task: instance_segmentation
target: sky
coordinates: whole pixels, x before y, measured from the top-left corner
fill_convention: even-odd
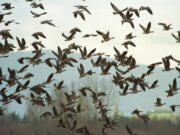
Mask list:
[[[71,43],[75,43],[79,45],[86,46],[88,50],[95,48],[97,48],[97,52],[104,52],[113,56],[114,52],[113,48],[114,46],[120,50],[120,52],[127,50],[121,45],[125,40],[125,35],[131,32],[138,37],[132,40],[136,45],[136,47],[129,47],[128,52],[129,55],[133,55],[135,57],[138,64],[145,64],[147,65],[156,62],[161,61],[161,58],[166,56],[171,55],[180,60],[180,43],[176,43],[176,40],[171,36],[171,32],[177,35],[177,31],[180,30],[180,0],[173,0],[173,2],[168,0],[100,0],[87,0],[84,2],[81,0],[36,0],[38,2],[42,2],[45,8],[45,11],[38,9],[32,9],[29,2],[25,2],[25,0],[1,0],[0,4],[4,2],[11,2],[15,8],[12,10],[13,14],[5,18],[5,20],[10,20],[14,19],[21,24],[18,25],[12,24],[8,27],[11,31],[14,37],[25,38],[28,46],[30,47],[26,50],[32,50],[31,44],[34,40],[32,33],[40,31],[44,33],[47,37],[47,39],[41,39],[45,46],[47,50],[57,50],[57,46],[64,48]],[[110,1],[120,9],[128,7],[138,8],[142,6],[149,6],[155,14],[151,15],[145,11],[140,12],[140,18],[133,16],[134,19],[135,29],[132,29],[130,25],[125,23],[123,26],[121,23],[121,17],[117,15],[113,15],[113,10],[110,5]],[[83,39],[82,36],[87,33],[91,34],[96,34],[96,29],[105,32],[110,31],[110,36],[114,37],[116,38],[105,43],[101,43],[102,38],[100,36]],[[79,17],[75,18],[73,16],[73,11],[76,11],[75,5],[87,5],[92,15],[85,13],[86,22]],[[71,41],[64,41],[64,38],[60,35],[63,31],[66,35],[70,29],[75,27],[81,28],[82,33],[77,33],[76,38]],[[152,29],[153,33],[146,35],[142,34],[142,31],[138,24],[145,26],[150,22],[152,23]],[[54,27],[47,25],[41,25],[39,22],[46,19],[52,19],[54,24],[58,27]],[[161,26],[157,25],[159,23],[163,23],[172,24],[172,30],[167,31],[163,31]],[[31,9],[34,12],[41,13],[46,11],[48,13],[38,18],[33,18],[30,12]],[[8,29],[4,25],[1,29]],[[17,43],[13,41],[12,42]]]
[[[47,39],[42,39],[42,41],[45,45],[47,49],[56,50],[58,45],[63,48],[72,43],[76,43],[80,45],[85,46],[89,49],[97,48],[97,51],[104,52],[113,56],[114,54],[113,45],[121,51],[127,50],[121,45],[125,40],[125,35],[131,32],[138,37],[132,40],[136,45],[138,47],[129,47],[128,53],[133,55],[136,59],[137,63],[142,64],[150,64],[154,62],[161,61],[161,58],[171,54],[176,58],[180,59],[179,51],[180,49],[180,44],[176,43],[175,39],[171,36],[171,32],[177,35],[177,31],[180,30],[180,11],[179,9],[180,1],[176,0],[171,1],[167,0],[126,0],[87,0],[84,2],[81,0],[67,1],[69,0],[41,0],[45,8],[47,14],[38,18],[33,18],[29,10],[39,13],[45,12],[40,9],[32,9],[29,2],[25,2],[25,0],[8,0],[16,7],[12,10],[14,14],[8,18],[17,20],[21,24],[17,25],[13,24],[9,26],[13,34],[19,37],[24,37],[29,44],[30,45],[34,40],[32,36],[29,36],[33,33],[39,31],[43,32],[47,37]],[[135,29],[132,29],[130,25],[126,23],[123,26],[121,23],[121,17],[117,15],[113,15],[113,10],[110,5],[110,1],[111,2],[116,5],[119,9],[123,9],[127,7],[139,8],[141,6],[149,6],[155,14],[151,15],[145,11],[140,12],[140,16],[138,19],[135,15],[134,18]],[[115,37],[115,39],[105,43],[104,44],[100,42],[103,39],[100,36],[87,38],[85,39],[81,37],[85,34],[88,33],[96,34],[96,29],[105,32],[110,31],[110,36]],[[85,13],[86,22],[78,17],[75,19],[72,12],[76,10],[75,5],[87,5],[92,15]],[[68,35],[69,30],[74,27],[78,27],[82,32],[77,34],[75,39],[71,41],[65,41],[61,34],[63,32]],[[152,22],[152,29],[153,33],[146,35],[142,34],[142,31],[138,24],[145,26],[149,23],[147,22]],[[172,24],[173,29],[169,31],[163,31],[161,26],[157,25],[157,23],[163,23]],[[41,25],[39,22],[46,19],[52,19],[54,24],[58,27],[47,26],[49,25]],[[30,46],[29,49],[33,49]],[[2,0],[2,2],[6,0]]]

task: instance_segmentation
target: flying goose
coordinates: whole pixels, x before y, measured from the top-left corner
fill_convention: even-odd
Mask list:
[[[54,73],[52,73],[48,76],[47,80],[42,84],[49,84],[56,79],[52,79],[54,75]]]
[[[93,90],[89,87],[83,87],[79,89],[79,90],[83,96],[86,96],[87,95],[86,92],[87,91],[91,92]]]
[[[153,31],[150,31],[151,26],[151,22],[149,22],[147,26],[148,27],[145,27],[140,24],[139,25],[143,31],[143,34],[146,34],[153,33]]]
[[[120,91],[119,93],[120,95],[125,96],[130,92],[127,92],[128,88],[129,88],[129,84],[127,84],[123,90],[122,94]]]
[[[26,70],[29,66],[30,65],[27,65],[23,66],[19,71],[18,69],[17,73],[23,73],[25,70],[26,72]]]
[[[168,95],[166,96],[169,97],[173,96],[178,93],[176,92],[175,92],[171,89],[167,91]]]
[[[81,54],[81,59],[86,59],[91,57],[96,50],[96,48],[95,48],[88,53],[87,54],[87,50],[85,46],[84,49],[79,48],[79,50]]]
[[[135,13],[136,16],[139,17],[140,17],[138,9],[136,9],[131,7],[127,9],[129,10],[127,11]]]
[[[69,41],[73,39],[74,37],[75,39],[75,35],[77,32],[81,32],[81,30],[79,28],[75,27],[73,28],[69,31],[70,35],[68,36],[63,33],[62,34],[62,35],[65,39],[65,41]]]
[[[2,13],[0,11],[0,24],[2,22],[6,22],[4,21],[3,20],[3,19],[5,15],[9,15],[13,13],[12,12]]]
[[[91,61],[91,62],[94,67],[96,67],[100,66],[102,58],[102,56],[100,54],[98,58],[95,63],[92,58]]]
[[[73,28],[68,32],[73,34],[75,35],[77,32],[81,32],[81,30],[79,28],[75,27]]]
[[[164,29],[162,29],[167,31],[171,29],[172,29],[171,26],[173,24],[166,25],[168,24],[163,23],[159,23],[157,24],[163,26]]]
[[[162,58],[162,60],[164,67],[163,71],[169,71],[173,69],[171,68],[170,67],[170,62],[168,58],[166,57],[164,58]]]
[[[111,37],[109,36],[110,32],[109,31],[106,33],[104,33],[98,30],[96,30],[97,34],[101,36],[102,36],[103,40],[101,42],[103,43],[108,41],[112,39],[114,39],[114,37]]]
[[[132,20],[127,18],[125,18],[121,21],[123,25],[125,22],[130,24],[133,29],[134,29],[134,24]]]
[[[2,30],[0,31],[0,35],[1,35],[3,39],[9,39],[7,38],[13,39],[13,37],[9,31],[11,30],[7,29],[6,30]]]
[[[95,37],[98,35],[94,34],[86,34],[82,37],[85,38],[92,36]]]
[[[137,36],[133,36],[132,33],[132,32],[128,34],[127,34],[125,38],[127,40],[129,40],[135,38]]]
[[[77,5],[75,6],[73,7],[75,7],[79,9],[79,10],[83,10],[87,12],[87,13],[91,15],[91,12],[86,8],[89,6]]]
[[[74,11],[73,14],[75,18],[79,15],[82,19],[83,20],[85,21],[85,17],[83,13],[83,10],[76,10],[78,11]]]
[[[7,21],[3,24],[6,26],[10,26],[8,25],[14,22],[16,24],[21,24],[17,22],[14,21],[16,20],[8,20],[10,21]]]
[[[155,80],[149,88],[150,89],[152,89],[158,87],[157,83],[158,85],[158,80]]]
[[[165,105],[167,103],[161,103],[161,98],[157,98],[156,103],[155,101],[155,106],[159,107]]]
[[[52,20],[46,20],[39,22],[42,24],[46,24],[56,27],[56,25],[52,23]]]
[[[126,49],[128,49],[128,45],[130,45],[134,47],[136,47],[136,46],[133,42],[129,40],[130,41],[126,41],[123,43],[121,44],[124,45]]]
[[[180,31],[176,31],[178,32],[178,36],[177,36],[172,33],[170,34],[176,39],[176,43],[180,43]]]
[[[32,73],[26,73],[23,78],[24,79],[28,79],[34,76]]]
[[[39,3],[39,4],[35,2],[33,2],[30,4],[32,7],[33,8],[38,8],[38,7],[42,9],[43,11],[44,9],[44,5],[43,7],[42,3]]]
[[[146,6],[148,7],[142,6],[139,8],[139,11],[141,11],[145,10],[151,14],[152,16],[153,14],[153,13],[150,7]]]
[[[15,8],[11,6],[11,3],[4,3],[0,5],[4,7],[3,10],[9,10],[13,8]]]
[[[178,107],[180,107],[180,105],[173,105],[169,106],[173,112],[175,112],[175,108]]]
[[[111,6],[115,12],[113,12],[114,15],[119,14],[122,18],[122,19],[126,18],[125,14],[123,12],[127,10],[129,8],[126,8],[122,10],[118,9],[113,3],[110,3]]]
[[[79,78],[85,77],[87,75],[91,75],[96,72],[92,72],[92,70],[90,70],[86,72],[85,73],[84,68],[82,64],[80,62],[80,67],[77,67],[79,74],[80,75]]]
[[[56,90],[59,90],[65,87],[63,85],[64,81],[60,81],[58,84],[54,83],[54,88],[55,86]]]
[[[39,39],[39,37],[46,38],[46,36],[41,32],[36,32],[32,34],[33,37],[37,39]]]
[[[21,39],[21,40],[17,37],[16,36],[17,43],[18,41],[19,49],[17,50],[23,50],[27,48],[28,47],[24,45],[26,45],[26,42],[24,38]]]
[[[32,11],[29,12],[33,15],[33,18],[36,18],[41,16],[47,14],[47,12],[44,12],[39,14]]]
[[[105,68],[104,65],[101,65],[101,72],[102,70],[101,75],[104,75],[111,74],[107,72],[110,70],[110,69],[112,65],[110,63],[109,66],[108,64]]]
[[[138,116],[139,117],[141,112],[143,112],[137,109],[136,109],[130,114],[134,114]]]
[[[65,41],[69,41],[73,39],[74,37],[75,39],[75,35],[72,33],[68,36],[63,33],[61,34],[65,39]]]

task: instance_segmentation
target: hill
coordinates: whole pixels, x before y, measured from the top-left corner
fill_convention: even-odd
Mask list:
[[[168,84],[172,83],[173,79],[178,76],[177,71],[173,70],[169,72],[163,72],[161,67],[157,67],[152,75],[146,78],[146,81],[150,83],[151,85],[153,81],[158,79],[159,80],[158,85],[160,86],[152,90],[147,90],[146,92],[142,92],[138,94],[125,96],[119,96],[118,91],[120,91],[120,88],[115,86],[114,84],[112,88],[109,88],[109,91],[114,91],[116,92],[111,95],[112,100],[111,105],[112,109],[117,105],[119,109],[119,111],[125,113],[123,114],[129,115],[134,109],[138,108],[142,109],[146,112],[157,108],[154,107],[154,101],[155,103],[157,97],[161,97],[163,102],[167,102],[168,103],[159,109],[169,109],[169,105],[171,104],[175,104],[179,102],[180,94],[176,94],[175,96],[168,98],[164,91],[168,89]],[[73,67],[66,67],[66,71],[61,74],[56,75],[54,78],[55,78],[55,82],[60,82],[58,81],[64,80],[66,87],[68,87],[73,83],[71,82],[75,82],[75,84],[80,82],[85,79],[79,79],[79,74],[77,71],[77,66],[79,66],[79,62],[83,64],[85,68],[85,70],[92,69],[92,70],[97,73],[90,78],[94,79],[101,80],[105,79],[107,83],[112,83],[112,76],[115,72],[114,68],[111,68],[110,73],[111,71],[111,75],[106,76],[102,76],[98,74],[101,72],[100,68],[93,68],[90,62],[90,59],[86,60],[82,60],[78,58],[80,58],[80,54],[76,53],[71,54],[70,56],[78,60],[79,59],[78,63],[73,65],[75,66]],[[19,64],[17,61],[20,57],[27,57],[32,56],[32,53],[28,51],[18,51],[10,54],[8,58],[1,58],[0,61],[0,65],[2,69],[4,74],[8,74],[7,69],[7,67],[15,69],[19,69],[28,63],[24,63],[24,65]],[[22,75],[28,72],[30,72],[34,74],[35,76],[31,79],[30,86],[37,84],[46,80],[50,73],[55,72],[54,68],[49,68],[44,62],[43,64],[32,66],[31,64],[28,68],[27,72],[20,74]],[[127,74],[129,75],[134,74],[132,75],[138,76],[147,71],[147,66],[145,65],[138,65],[140,66],[129,73]],[[9,111],[13,111],[14,110],[23,114],[23,109],[25,112],[25,106],[23,105],[18,105],[15,103],[11,103],[9,107]],[[44,59],[50,57],[54,57],[54,55],[48,50],[44,51],[45,55],[41,58]],[[52,85],[50,85],[49,89],[53,89]],[[113,60],[113,57],[108,59]],[[4,87],[2,84],[0,88]],[[178,86],[180,85],[178,82]],[[14,87],[11,88],[14,89]]]

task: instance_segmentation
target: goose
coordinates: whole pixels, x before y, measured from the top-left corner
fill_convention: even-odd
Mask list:
[[[17,22],[14,21],[16,20],[8,20],[10,21],[7,21],[3,24],[6,26],[10,26],[8,25],[14,22],[16,24],[21,24]]]
[[[177,88],[177,83],[176,78],[173,79],[172,90],[175,92],[180,89],[180,88]]]
[[[137,84],[133,84],[133,88],[129,89],[133,91],[130,93],[135,94],[140,92],[142,92],[137,89]]]
[[[51,96],[47,93],[46,92],[46,96],[45,100],[47,101],[48,105],[55,103],[55,100],[52,100]]]
[[[26,73],[23,78],[24,79],[28,79],[34,76],[32,73]]]
[[[149,22],[147,26],[148,27],[145,27],[140,24],[139,25],[143,31],[143,34],[146,34],[153,33],[153,31],[150,31],[151,27],[151,22]]]
[[[168,58],[166,57],[164,58],[162,58],[162,60],[164,67],[163,71],[169,71],[173,69],[171,68],[170,67],[170,62]]]
[[[102,58],[102,56],[100,54],[98,58],[95,63],[93,60],[92,58],[91,60],[91,64],[92,62],[93,67],[97,67],[100,66]]]
[[[91,36],[96,37],[98,35],[94,34],[86,34],[82,37],[84,38],[91,37]]]
[[[65,39],[65,41],[69,41],[73,39],[74,38],[75,38],[74,34],[72,33],[68,36],[63,33],[61,34]]]
[[[128,45],[130,45],[134,47],[136,47],[136,46],[133,42],[129,40],[130,41],[126,41],[123,43],[121,44],[124,45],[126,49],[128,49]]]
[[[127,40],[133,39],[134,38],[138,36],[134,36],[133,37],[132,32],[128,34],[127,34],[125,38]]]
[[[46,24],[56,27],[56,25],[52,23],[52,20],[46,20],[39,22],[42,24]]]
[[[27,65],[23,66],[19,71],[18,69],[17,73],[23,73],[25,70],[26,72],[26,70],[29,66],[30,65]]]
[[[120,95],[125,96],[130,92],[127,92],[128,88],[129,88],[129,84],[127,84],[123,90],[122,94],[120,91],[119,93]]]
[[[106,67],[105,69],[103,64],[102,66],[101,64],[101,72],[102,70],[101,75],[104,75],[111,74],[107,72],[110,70],[110,69],[112,65],[110,64],[109,63]]]
[[[121,21],[123,25],[125,22],[130,24],[133,29],[134,29],[134,24],[132,20],[127,18],[125,18]]]
[[[131,7],[127,9],[129,10],[127,11],[135,13],[136,16],[139,17],[140,17],[139,12],[139,10]]]
[[[45,85],[50,83],[56,79],[52,79],[54,75],[54,73],[52,73],[48,76],[47,80],[43,83]]]
[[[41,84],[40,85],[36,85],[30,88],[30,90],[34,92],[39,95],[44,94],[42,93],[46,93],[46,90],[42,89],[44,88],[40,88],[42,87]]]
[[[139,117],[141,112],[143,112],[137,109],[136,109],[130,114],[134,114],[138,116]]]
[[[123,12],[127,10],[129,8],[126,8],[122,10],[118,9],[113,3],[110,3],[111,6],[115,12],[113,12],[114,15],[119,14],[122,18],[122,19],[126,18],[125,14]]]
[[[30,4],[32,7],[33,8],[38,8],[38,7],[42,9],[43,11],[44,9],[44,7],[42,3],[39,3],[39,4],[35,2],[33,2]]]
[[[33,15],[33,18],[36,18],[41,16],[47,14],[47,12],[44,12],[39,14],[32,11],[29,12]]]
[[[9,31],[11,30],[7,29],[6,30],[2,30],[0,31],[0,35],[1,35],[3,39],[9,39],[7,38],[13,39],[13,37]]]
[[[84,47],[84,49],[79,48],[79,50],[81,54],[81,59],[85,59],[90,58],[93,54],[94,52],[95,54],[96,48],[92,49],[88,54],[87,51],[86,47]]]
[[[57,84],[54,83],[54,88],[55,86],[56,90],[60,90],[65,87],[63,85],[64,81],[61,81]]]
[[[78,90],[80,91],[82,95],[86,97],[87,96],[86,91],[92,92],[91,91],[93,90],[89,87],[83,87]]]
[[[86,8],[89,6],[77,5],[75,6],[73,7],[75,7],[79,9],[79,10],[83,10],[87,12],[87,13],[91,15],[91,12]]]
[[[163,30],[169,31],[168,30],[172,29],[171,26],[173,24],[166,25],[168,24],[163,23],[159,23],[157,24],[163,26]]]
[[[167,103],[161,103],[161,98],[157,98],[155,104],[155,106],[159,107],[165,105]]]
[[[110,32],[109,31],[106,33],[104,33],[98,30],[96,30],[97,34],[101,36],[102,36],[103,40],[101,42],[103,43],[108,41],[112,39],[114,39],[114,37],[111,37],[109,36]]]
[[[39,37],[46,38],[46,36],[41,32],[36,32],[31,35],[36,39],[39,39]]]
[[[15,7],[11,6],[11,3],[4,3],[0,5],[4,7],[3,10],[9,10]]]
[[[80,78],[85,77],[85,73],[84,68],[82,64],[79,65],[81,66],[76,68],[78,68],[79,75],[80,73]]]
[[[53,110],[54,118],[55,118],[59,117],[60,113],[59,115],[58,113],[55,106],[53,106]]]
[[[172,33],[170,34],[176,39],[176,43],[180,43],[180,31],[176,31],[178,32],[178,36],[177,36]]]
[[[55,64],[53,65],[56,70],[56,74],[62,73],[63,72],[67,70],[64,70],[65,65],[61,64],[57,59],[56,61],[56,66]]]
[[[169,106],[173,112],[175,112],[175,108],[178,107],[180,107],[180,105],[173,105]]]
[[[74,11],[73,14],[75,18],[79,15],[82,19],[84,21],[85,21],[85,17],[83,13],[83,10],[76,10],[78,11]]]
[[[7,12],[9,13],[0,13],[0,24],[2,22],[6,22],[4,21],[3,20],[3,19],[5,15],[9,15],[13,13],[11,12]]]
[[[171,89],[167,91],[168,95],[166,96],[169,97],[173,96],[178,93],[176,92],[175,92]]]
[[[157,83],[158,85],[158,80],[155,80],[149,88],[150,89],[152,89],[158,87]]]
[[[23,37],[21,40],[17,37],[16,36],[17,43],[18,41],[19,49],[17,50],[25,50],[27,48],[25,39]]]
[[[81,31],[79,28],[75,27],[73,28],[68,32],[74,35],[78,32],[82,32]]]
[[[146,6],[148,7],[142,6],[139,8],[139,11],[141,11],[145,10],[152,15],[153,15],[153,12],[150,7]]]

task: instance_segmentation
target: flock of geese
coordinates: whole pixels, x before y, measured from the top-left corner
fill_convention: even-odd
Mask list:
[[[21,69],[16,69],[7,67],[8,74],[4,74],[0,66],[0,82],[1,88],[0,92],[1,100],[0,115],[2,115],[5,109],[3,106],[15,101],[19,104],[23,104],[22,99],[27,100],[34,105],[45,107],[51,105],[52,110],[42,113],[40,117],[59,119],[58,127],[59,126],[67,129],[73,133],[77,133],[87,135],[91,134],[86,125],[79,127],[78,122],[75,118],[76,114],[82,113],[86,111],[78,101],[79,98],[90,96],[95,107],[98,111],[101,117],[101,121],[103,122],[102,133],[104,135],[106,134],[106,129],[112,129],[119,124],[107,115],[108,110],[102,99],[103,97],[107,96],[105,92],[96,92],[90,87],[83,87],[79,89],[80,95],[73,91],[69,92],[65,91],[64,96],[68,99],[66,103],[60,103],[60,110],[54,105],[56,101],[52,99],[52,98],[46,89],[49,84],[53,84],[56,91],[63,91],[64,86],[64,82],[63,80],[56,84],[52,81],[55,81],[54,76],[66,71],[66,67],[68,66],[73,68],[75,63],[79,62],[69,54],[79,51],[81,55],[81,60],[91,59],[92,66],[101,69],[100,75],[107,75],[111,74],[110,69],[114,68],[115,72],[112,82],[120,88],[119,96],[125,96],[131,94],[135,94],[153,89],[158,87],[158,80],[154,80],[150,85],[145,79],[152,74],[156,66],[163,64],[164,66],[163,72],[167,72],[175,69],[179,75],[180,73],[180,69],[178,66],[175,68],[171,68],[170,62],[173,61],[179,65],[180,61],[175,58],[171,55],[164,57],[161,61],[147,65],[147,71],[143,73],[138,77],[134,76],[133,74],[129,75],[132,70],[140,66],[136,64],[136,60],[132,55],[128,56],[128,51],[121,52],[114,46],[115,55],[114,53],[115,60],[111,60],[107,59],[108,55],[105,53],[96,52],[96,48],[89,50],[85,47],[80,46],[72,42],[68,47],[63,49],[59,45],[57,48],[57,52],[51,51],[54,57],[42,59],[43,54],[43,49],[45,46],[41,41],[42,38],[47,39],[46,35],[42,32],[34,32],[31,36],[36,40],[31,43],[33,49],[32,51],[33,57],[22,57],[17,60],[19,64],[23,65]],[[9,42],[9,39],[14,40],[14,36],[11,34],[10,29],[0,30],[0,35],[5,43],[0,42],[0,58],[4,58],[8,57],[8,54],[12,52],[17,48],[17,50],[22,51],[29,47],[24,38],[16,37],[18,48],[13,44]],[[120,9],[112,3],[109,3],[113,11],[113,15],[120,15],[122,24],[127,23],[134,29],[133,16],[140,17],[140,12],[146,12],[152,15],[154,14],[150,7],[141,6],[139,9],[131,8]],[[31,66],[34,67],[44,63],[50,68],[54,68],[56,72],[50,74],[44,82],[40,82],[33,86],[29,85],[31,80],[35,75],[27,70]],[[6,17],[12,14],[11,10],[14,8],[11,3],[1,3],[2,10],[0,13],[0,25],[9,26],[11,23],[20,24],[14,20],[5,20]],[[47,14],[43,5],[41,2],[36,2],[33,0],[26,0],[32,8],[31,13],[33,18],[38,18]],[[85,21],[85,14],[92,15],[87,6],[81,5],[75,5],[74,7],[78,9],[72,12],[75,18],[80,18]],[[90,34],[84,34],[82,38],[101,36],[102,38],[101,43],[107,42],[114,39],[116,37],[111,37],[109,31],[103,32],[96,29],[96,33]],[[69,30],[69,33],[62,32],[61,34],[65,41],[70,41],[74,39],[77,33],[81,33],[80,28],[74,27]],[[176,86],[178,77],[173,80],[169,85],[169,89],[165,91],[167,93],[167,97],[171,97],[178,93],[180,88]],[[81,62],[77,68],[79,74],[79,78],[83,78],[90,75],[97,74],[92,69],[86,70]],[[122,44],[127,50],[129,45],[135,47],[137,46],[130,40],[137,37],[131,32],[125,36],[126,41]],[[137,109],[131,112],[146,123],[150,120],[148,115]],[[139,25],[143,32],[143,34],[149,34],[154,32],[151,29],[151,22],[149,22],[146,27],[140,24]],[[172,24],[158,23],[158,25],[162,26],[164,31],[172,30],[171,25]],[[56,28],[56,25],[50,20],[42,20],[39,24],[45,24]],[[157,108],[167,104],[161,101],[161,98],[157,97],[157,99],[154,103]],[[178,31],[178,35],[172,34],[176,41],[180,43],[180,31]],[[135,135],[128,125],[126,125],[127,132],[131,135]],[[180,106],[180,105],[174,104],[169,106],[173,112],[175,108]],[[31,92],[29,98],[21,93],[25,91]],[[37,13],[33,10],[37,8],[41,9],[42,13]],[[15,87],[14,92],[9,92],[12,87]],[[126,68],[126,70],[122,70],[121,66]]]

